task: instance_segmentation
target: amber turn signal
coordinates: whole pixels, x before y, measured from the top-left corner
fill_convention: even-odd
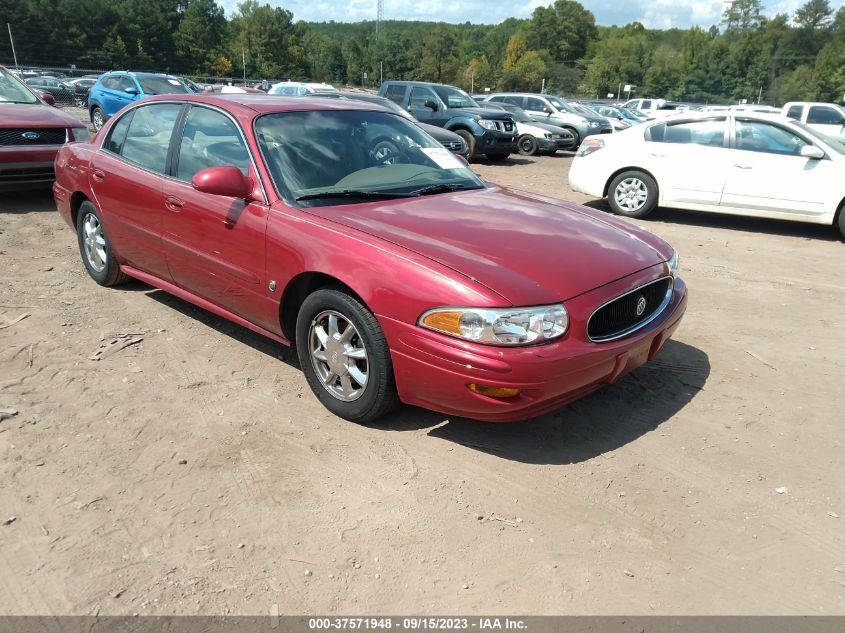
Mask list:
[[[521,392],[521,389],[506,387],[493,387],[480,385],[473,383],[469,385],[470,390],[478,394],[494,398],[513,398],[519,396]]]
[[[461,329],[460,324],[463,311],[441,311],[439,312],[432,312],[428,314],[422,319],[421,324],[426,326],[434,330],[454,335],[461,336]]]

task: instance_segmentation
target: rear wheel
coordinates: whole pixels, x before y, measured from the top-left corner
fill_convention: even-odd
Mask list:
[[[845,238],[845,204],[844,202],[840,209],[838,215],[838,227],[841,235],[844,240]]]
[[[646,216],[656,207],[658,196],[657,184],[652,177],[645,173],[637,170],[632,170],[621,173],[613,179],[608,188],[608,201],[611,208],[617,214],[633,218],[641,218]]]
[[[91,121],[94,128],[98,131],[101,129],[105,122],[105,116],[101,108],[95,106],[91,111]]]
[[[90,201],[86,201],[81,204],[78,214],[77,223],[78,243],[84,266],[93,280],[101,286],[112,286],[124,283],[131,278],[120,271],[119,265],[114,255],[98,210]]]
[[[537,140],[531,135],[527,134],[520,137],[517,142],[518,150],[521,155],[528,156],[534,156],[537,152]]]
[[[311,389],[324,406],[337,416],[351,421],[363,423],[374,421],[396,407],[399,403],[389,349],[383,332],[373,314],[356,298],[340,289],[325,288],[316,291],[306,298],[298,314],[296,326],[296,345],[301,366]]]
[[[476,143],[473,135],[469,132],[465,130],[459,129],[453,131],[463,139],[466,145],[467,149],[467,154],[466,156],[468,160],[473,158],[475,154]]]

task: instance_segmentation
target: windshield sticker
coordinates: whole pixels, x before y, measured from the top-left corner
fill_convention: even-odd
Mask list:
[[[442,169],[462,169],[465,167],[455,156],[452,152],[443,148],[421,148],[422,152]]]
[[[168,79],[167,81],[171,84],[175,86],[180,86],[180,82],[178,80],[172,79]]]

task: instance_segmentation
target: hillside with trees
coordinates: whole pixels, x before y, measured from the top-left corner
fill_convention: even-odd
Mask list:
[[[375,21],[309,23],[297,20],[290,11],[253,0],[244,0],[231,17],[213,0],[0,0],[0,17],[11,25],[19,65],[60,68],[157,70],[200,77],[309,80],[377,87],[380,78],[429,80],[457,84],[468,90],[501,89],[549,90],[560,94],[599,97],[618,93],[625,84],[637,85],[637,95],[701,102],[815,100],[841,102],[845,93],[845,6],[834,13],[828,0],[809,0],[792,15],[765,15],[761,0],[736,0],[726,11],[720,24],[706,28],[651,30],[638,23],[607,27],[596,24],[594,15],[576,0],[558,0],[537,8],[529,19],[510,18],[496,25],[385,21],[377,35]],[[0,64],[14,65],[9,39],[0,45]]]

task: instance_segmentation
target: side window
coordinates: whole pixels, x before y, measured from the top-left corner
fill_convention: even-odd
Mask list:
[[[107,76],[102,79],[101,84],[103,88],[112,89],[117,89],[117,82],[115,77],[111,76]]]
[[[424,108],[426,100],[436,101],[432,92],[425,88],[415,87],[411,90],[409,105],[412,107]]]
[[[244,175],[248,175],[250,162],[249,153],[236,126],[228,117],[217,111],[202,107],[192,107],[187,118],[180,145],[176,178],[189,182],[197,172],[210,167],[228,165],[234,166],[241,170]]]
[[[647,110],[652,108],[652,101],[650,100],[643,100],[642,103],[641,109],[643,109]]]
[[[545,112],[551,112],[551,110],[546,103],[542,100],[537,98],[529,97],[526,100],[526,110]]]
[[[397,104],[402,106],[407,89],[406,86],[398,84],[389,84],[384,96]]]
[[[173,129],[182,106],[178,104],[152,104],[138,108],[135,112],[126,135],[121,154],[125,159],[149,170],[164,174],[166,170],[167,155]]]
[[[797,120],[801,120],[802,111],[803,107],[799,105],[794,105],[789,108],[787,113],[787,117]]]
[[[112,127],[108,137],[103,146],[103,149],[112,153],[120,155],[121,153],[130,123],[134,114],[134,110],[122,116]]]
[[[504,102],[521,107],[522,107],[524,101],[523,97],[515,96],[508,96],[504,98]]]
[[[679,144],[691,144],[715,147],[724,147],[726,124],[725,118],[689,121],[670,124],[660,124],[649,129],[646,134],[646,141]]]
[[[760,121],[746,121],[736,120],[736,147],[740,150],[788,155],[799,155],[802,147],[808,144],[805,140],[792,132],[774,124]]]
[[[807,121],[808,124],[839,125],[845,124],[845,117],[837,110],[828,106],[812,106],[809,111]]]
[[[133,88],[137,90],[137,86],[132,79],[126,76],[121,76],[116,78],[117,82],[117,86],[116,89],[120,91],[124,91],[127,89]]]

